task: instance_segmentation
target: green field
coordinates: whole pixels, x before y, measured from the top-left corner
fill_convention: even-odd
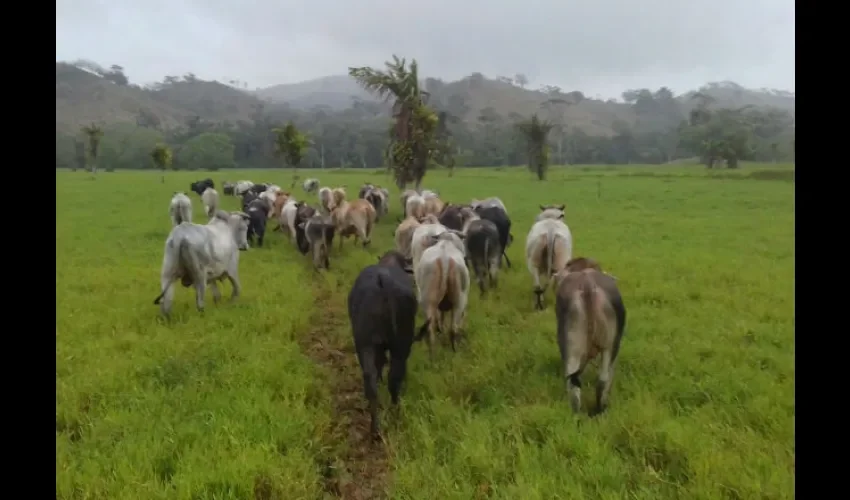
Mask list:
[[[472,288],[466,324],[467,342],[453,355],[445,337],[431,367],[425,343],[414,346],[399,414],[381,411],[387,444],[371,446],[363,433],[368,419],[346,314],[346,295],[357,273],[393,245],[392,235],[399,212],[398,189],[391,189],[391,216],[377,224],[371,248],[333,246],[330,271],[319,275],[280,232],[267,235],[265,247],[241,254],[242,297],[235,304],[214,305],[208,292],[206,313],[195,311],[193,290],[178,287],[171,324],[161,321],[156,305],[163,246],[171,227],[167,209],[171,193],[208,174],[217,182],[244,178],[289,186],[290,171],[168,172],[164,184],[154,172],[83,173],[58,172],[56,215],[56,497],[64,499],[311,499],[340,496],[344,498],[455,499],[794,498],[794,419],[794,175],[791,167],[746,167],[738,171],[709,171],[701,167],[555,168],[546,182],[536,181],[523,169],[474,169],[429,173],[424,186],[438,189],[445,201],[464,202],[474,197],[499,196],[510,210],[516,242],[508,250],[514,268],[502,270],[498,291],[483,300]],[[608,412],[600,417],[573,416],[563,391],[551,293],[546,293],[546,311],[534,312],[531,279],[523,258],[524,241],[540,203],[564,203],[576,255],[593,257],[618,278],[629,315]],[[351,198],[364,181],[390,185],[383,171],[303,171],[332,186],[346,184]],[[584,378],[585,409],[592,407],[595,364]],[[199,197],[191,193],[196,222],[205,222]],[[237,209],[238,199],[224,196],[224,209]],[[380,389],[385,409],[389,400],[385,382]]]

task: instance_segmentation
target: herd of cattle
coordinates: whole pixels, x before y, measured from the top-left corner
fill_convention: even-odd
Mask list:
[[[471,267],[482,296],[496,284],[503,260],[511,267],[505,251],[512,241],[511,220],[502,201],[494,197],[462,204],[445,203],[434,190],[405,190],[400,197],[403,214],[395,231],[395,249],[387,251],[376,263],[362,270],[348,295],[348,307],[355,348],[363,374],[366,398],[369,402],[373,434],[379,437],[377,388],[389,356],[388,386],[393,404],[397,404],[412,344],[428,336],[429,356],[433,359],[436,334],[448,331],[453,351],[467,310]],[[203,311],[205,288],[209,285],[216,303],[222,298],[216,282],[228,279],[233,286],[232,300],[242,291],[238,272],[239,254],[256,241],[262,247],[268,221],[273,219],[303,255],[310,253],[314,267],[328,269],[330,251],[335,234],[339,237],[339,247],[348,236],[368,247],[376,222],[388,213],[389,191],[367,183],[360,188],[357,199],[348,201],[345,187],[320,187],[317,179],[303,181],[304,192],[317,196],[318,206],[314,208],[275,185],[241,181],[223,184],[224,195],[241,197],[242,212],[219,211],[219,197],[211,178],[191,183],[191,190],[201,197],[208,224],[193,224],[191,199],[182,192],[175,193],[169,206],[173,227],[165,245],[161,277],[161,293],[153,303],[160,305],[162,314],[168,318],[172,306],[175,280],[195,288],[197,309]],[[564,220],[564,205],[541,206],[526,239],[525,256],[534,283],[535,305],[538,310],[544,309],[543,295],[551,282],[554,288],[557,337],[566,385],[573,411],[580,411],[580,377],[588,362],[600,355],[595,407],[598,412],[606,407],[626,317],[624,305],[614,277],[604,272],[594,259],[572,256],[572,236]],[[425,323],[416,332],[415,317],[421,308]]]

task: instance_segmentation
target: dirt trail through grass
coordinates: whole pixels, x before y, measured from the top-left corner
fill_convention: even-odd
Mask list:
[[[347,314],[346,295],[340,286],[327,276],[323,275],[314,277],[314,311],[307,330],[300,338],[299,342],[304,352],[323,368],[324,378],[331,396],[334,413],[330,434],[324,437],[332,453],[327,462],[324,474],[326,492],[344,499],[359,500],[385,498],[386,484],[388,477],[388,459],[383,445],[373,442],[370,436],[370,422],[363,395],[362,376],[350,336]]]

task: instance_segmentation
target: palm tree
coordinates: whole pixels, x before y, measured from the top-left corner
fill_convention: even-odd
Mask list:
[[[88,140],[88,157],[91,163],[91,171],[95,176],[97,172],[97,158],[99,151],[100,142],[104,134],[102,129],[94,123],[89,126],[83,127],[81,130]]]
[[[166,182],[164,174],[167,168],[170,168],[172,164],[172,150],[165,144],[160,144],[156,145],[151,152],[151,156],[154,163],[162,172],[162,183]]]
[[[539,180],[544,180],[547,167],[548,167],[548,146],[547,142],[548,136],[554,126],[551,122],[545,120],[541,120],[536,113],[531,115],[529,120],[516,124],[517,128],[527,143],[527,148],[529,165],[529,169],[537,175]]]
[[[382,71],[367,67],[349,67],[349,75],[366,90],[387,101],[393,98],[393,114],[394,122],[390,132],[390,143],[387,156],[397,184],[402,189],[408,182],[414,182],[418,190],[425,173],[428,162],[438,148],[435,134],[439,120],[435,113],[427,106],[428,93],[420,88],[418,73],[418,64],[414,58],[408,67],[405,60],[393,55],[393,62],[386,62],[386,70]]]

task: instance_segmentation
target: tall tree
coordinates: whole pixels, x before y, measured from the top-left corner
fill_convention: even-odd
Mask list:
[[[165,183],[165,173],[166,169],[170,168],[172,164],[172,150],[165,144],[160,143],[155,146],[151,153],[151,157],[155,166],[162,171],[162,182]]]
[[[81,129],[82,133],[87,137],[87,156],[90,162],[90,170],[95,176],[97,172],[97,159],[99,151],[100,142],[103,136],[103,130],[95,124],[91,124],[90,126],[86,126]]]
[[[544,180],[548,164],[548,145],[547,140],[549,134],[553,128],[553,124],[545,120],[541,120],[535,112],[529,120],[515,124],[526,143],[527,147],[528,163],[530,170],[536,174],[539,180]]]
[[[307,136],[299,131],[291,121],[282,128],[276,128],[272,130],[275,135],[275,154],[286,162],[290,166],[294,168],[293,177],[293,187],[297,178],[297,169],[309,146],[309,140]]]
[[[397,186],[401,189],[410,182],[415,182],[416,188],[419,189],[429,161],[438,147],[436,136],[438,117],[427,104],[428,93],[420,88],[418,74],[418,64],[414,58],[408,67],[405,60],[393,55],[393,61],[386,63],[386,70],[382,71],[368,67],[349,67],[349,75],[366,90],[388,101],[394,98],[393,109],[394,122],[390,131],[390,142],[387,155]]]

